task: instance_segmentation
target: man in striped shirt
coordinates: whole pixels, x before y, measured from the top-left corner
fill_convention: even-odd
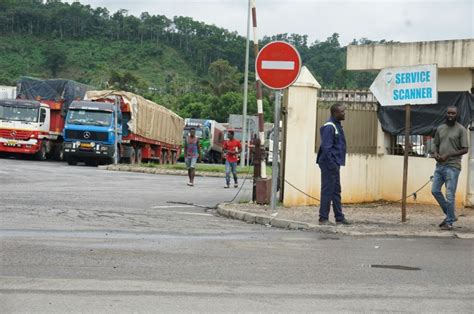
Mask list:
[[[196,163],[199,157],[200,160],[201,155],[201,151],[199,143],[199,138],[195,134],[196,131],[194,127],[190,129],[189,136],[186,138],[184,146],[185,162],[188,172],[189,181],[188,186],[194,186],[195,168]]]

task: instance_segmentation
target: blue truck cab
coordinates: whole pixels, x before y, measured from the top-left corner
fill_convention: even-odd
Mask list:
[[[65,126],[63,132],[64,144],[63,142],[64,157],[69,165],[76,165],[79,161],[83,161],[88,165],[108,164],[114,162],[114,158],[118,158],[119,152],[115,153],[122,140],[122,118],[121,111],[116,109],[113,103],[85,101],[74,101],[69,106],[65,122]],[[115,114],[117,114],[117,130],[118,128],[117,148],[115,144]]]

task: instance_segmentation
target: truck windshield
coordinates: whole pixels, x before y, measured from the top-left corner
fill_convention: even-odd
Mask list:
[[[38,122],[39,108],[20,106],[0,105],[0,120],[16,121],[33,122]]]
[[[110,126],[112,121],[112,112],[101,111],[79,110],[70,110],[68,114],[67,123],[71,124],[84,125],[106,126]]]
[[[196,128],[195,131],[195,135],[200,138],[204,137],[203,136],[203,130],[199,128]],[[190,129],[184,129],[183,133],[183,137],[185,138],[189,135],[190,131]]]
[[[240,131],[234,131],[234,139],[241,141],[242,141],[242,132]],[[226,132],[225,139],[228,139],[228,136]]]

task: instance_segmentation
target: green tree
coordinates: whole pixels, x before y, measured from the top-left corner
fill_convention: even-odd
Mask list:
[[[67,58],[65,50],[60,48],[56,46],[56,47],[52,46],[54,47],[48,47],[44,50],[42,52],[44,60],[44,65],[50,70],[52,77],[56,77],[60,69],[61,69],[65,66],[67,62]]]
[[[237,67],[231,66],[228,61],[220,59],[210,64],[208,72],[208,77],[207,82],[211,89],[215,95],[220,96],[227,92],[237,90],[239,87],[239,82],[242,76],[238,71]]]
[[[140,79],[130,72],[125,72],[123,73],[113,70],[110,72],[109,81],[108,79],[109,88],[112,88],[120,90],[132,92],[136,93],[141,91],[144,92],[147,88],[146,84],[141,81]]]

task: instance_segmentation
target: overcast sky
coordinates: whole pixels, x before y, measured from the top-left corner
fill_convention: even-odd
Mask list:
[[[474,38],[474,0],[308,0],[257,0],[257,16],[259,37],[283,33],[308,34],[310,44],[316,40],[322,41],[335,32],[339,33],[341,44],[346,45],[354,38],[359,39],[363,37],[373,40],[385,39],[405,42],[439,40]],[[222,27],[245,36],[246,32],[247,11],[248,1],[243,0],[86,0],[80,0],[84,4],[89,4],[93,7],[105,7],[112,13],[120,9],[126,9],[130,14],[138,16],[143,12],[165,15],[169,18],[176,16],[189,16],[196,20]]]

